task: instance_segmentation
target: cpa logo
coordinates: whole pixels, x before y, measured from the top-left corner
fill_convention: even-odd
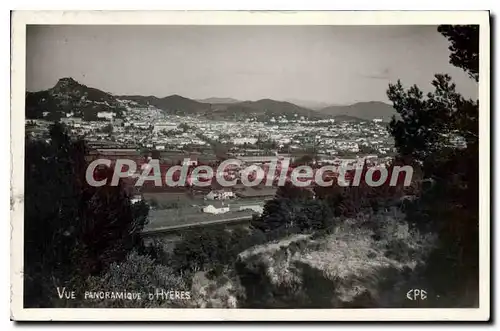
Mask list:
[[[407,298],[412,301],[421,300],[425,300],[427,297],[427,293],[425,290],[419,289],[412,289],[407,292]]]

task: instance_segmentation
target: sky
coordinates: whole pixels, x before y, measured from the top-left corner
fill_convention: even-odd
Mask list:
[[[107,26],[64,25],[60,26],[27,26],[27,58],[26,86],[28,91],[37,91],[52,88],[61,77],[71,77],[83,84],[117,95],[131,94],[165,96],[176,94],[195,99],[214,97],[230,97],[242,100],[256,100],[266,98],[281,100],[295,99],[336,104],[347,104],[363,101],[388,101],[386,91],[389,83],[394,83],[399,79],[407,86],[416,84],[425,91],[431,91],[430,83],[435,73],[447,73],[451,75],[459,91],[467,97],[478,98],[478,85],[461,70],[450,65],[447,39],[437,32],[437,26]]]

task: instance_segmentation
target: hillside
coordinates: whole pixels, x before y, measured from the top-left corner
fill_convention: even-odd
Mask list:
[[[81,117],[87,120],[93,120],[97,119],[97,113],[101,111],[114,112],[119,118],[124,109],[120,102],[112,95],[103,91],[83,85],[71,78],[61,78],[54,87],[47,90],[35,92],[26,92],[25,106],[26,118],[32,119],[43,118],[54,120],[64,117],[71,113],[75,116]]]
[[[361,118],[348,115],[338,115],[333,117],[337,122],[359,122],[366,121],[366,120]]]
[[[126,95],[122,95],[119,99],[134,101],[143,106],[151,105],[166,112],[173,114],[184,115],[191,115],[202,114],[210,110],[211,107],[210,104],[203,103],[187,98],[183,97],[179,95],[171,95],[166,97],[160,98],[154,96]]]
[[[120,99],[131,100],[143,105],[152,105],[167,112],[182,115],[196,115],[219,120],[242,120],[247,118],[254,117],[261,119],[267,119],[282,115],[292,118],[296,115],[312,118],[321,118],[325,117],[324,115],[309,109],[287,102],[265,99],[254,101],[232,102],[238,100],[227,98],[210,98],[210,101],[218,101],[213,103],[205,103],[197,101],[177,95],[173,95],[163,98],[159,98],[151,96],[120,96]]]
[[[224,112],[229,115],[229,114],[250,116],[261,118],[268,118],[282,115],[288,118],[293,118],[295,115],[310,118],[320,118],[324,117],[323,115],[310,109],[298,106],[289,102],[279,101],[268,99],[262,99],[257,101],[246,101],[235,104],[228,105]]]
[[[153,104],[158,108],[170,112],[178,114],[191,114],[204,113],[210,110],[210,105],[177,95],[172,95],[158,100],[157,104]]]
[[[247,308],[372,308],[415,307],[414,303],[406,299],[406,291],[416,286],[425,286],[419,275],[435,242],[435,237],[422,234],[410,228],[397,213],[386,213],[377,219],[379,223],[367,225],[367,219],[347,219],[332,232],[320,234],[296,234],[280,240],[251,248],[239,254],[236,266],[239,281],[245,290],[238,303],[238,307]]]
[[[351,105],[343,106],[330,106],[319,110],[320,113],[331,116],[347,115],[367,120],[371,120],[377,118],[383,119],[385,121],[390,121],[393,115],[397,114],[395,110],[391,105],[382,102],[374,101],[369,102],[359,102]]]
[[[231,98],[211,98],[205,99],[201,102],[178,95],[172,95],[161,98],[154,96],[128,95],[116,96],[98,89],[89,87],[78,82],[71,78],[61,78],[54,87],[44,91],[26,92],[26,118],[30,119],[43,118],[50,120],[56,120],[69,114],[89,120],[96,120],[98,111],[114,112],[116,117],[121,117],[125,108],[122,101],[129,100],[143,106],[151,105],[170,114],[196,116],[217,120],[244,120],[250,118],[261,120],[268,120],[274,117],[284,116],[289,119],[304,117],[310,119],[334,118],[338,121],[357,121],[381,118],[385,121],[390,120],[395,111],[390,105],[380,102],[362,102],[347,106],[330,106],[317,111],[291,102],[268,99],[263,99],[256,101],[241,101]]]
[[[133,101],[140,105],[144,106],[153,105],[157,104],[159,102],[160,98],[150,95],[151,96],[131,95],[121,95],[117,97],[121,100],[128,100]]]
[[[302,107],[307,108],[314,110],[319,110],[333,105],[330,103],[314,101],[309,100],[295,99],[291,98],[293,99],[288,99],[284,100],[284,101],[292,103]]]

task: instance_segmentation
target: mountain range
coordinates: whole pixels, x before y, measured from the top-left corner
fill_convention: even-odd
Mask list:
[[[26,118],[42,118],[57,119],[71,112],[75,116],[80,116],[88,120],[94,120],[98,111],[108,111],[115,112],[119,118],[125,109],[121,100],[129,100],[144,106],[151,105],[171,114],[197,116],[212,119],[243,120],[252,117],[259,119],[268,119],[272,117],[283,116],[287,118],[302,117],[312,119],[336,118],[340,120],[359,121],[380,118],[387,122],[396,113],[392,106],[378,101],[361,102],[346,106],[340,105],[331,105],[326,107],[314,109],[301,105],[287,101],[279,101],[271,99],[263,99],[255,101],[241,101],[231,98],[211,98],[199,100],[195,100],[178,95],[172,95],[164,97],[135,95],[114,95],[79,83],[71,78],[61,78],[53,88],[42,91],[26,93]],[[322,103],[315,103],[316,106],[322,106]]]
[[[35,92],[26,92],[25,105],[26,118],[29,119],[43,118],[51,120],[56,120],[71,113],[75,116],[81,117],[86,120],[95,120],[99,111],[110,111],[115,113],[120,116],[126,108],[112,94],[81,84],[71,78],[61,78],[54,87],[46,90]],[[47,116],[43,116],[45,112]]]
[[[302,107],[307,108],[314,110],[318,110],[331,106],[333,106],[333,104],[325,102],[314,101],[308,100],[297,99],[293,98],[295,99],[289,99],[283,100],[294,104],[295,104]]]
[[[214,97],[210,97],[212,98],[201,99],[195,100],[202,103],[217,104],[224,104],[239,103],[243,101],[232,98],[226,98]]]
[[[369,120],[379,118],[385,121],[390,121],[391,117],[396,114],[395,109],[391,106],[383,102],[375,101],[368,102],[360,102],[350,105],[342,106],[344,105],[332,106],[326,107],[318,110],[323,114],[335,117],[343,115],[353,117]]]

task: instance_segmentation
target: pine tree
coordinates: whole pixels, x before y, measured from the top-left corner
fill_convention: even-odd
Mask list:
[[[57,123],[50,128],[50,141],[26,139],[25,176],[24,255],[25,277],[24,298],[26,307],[50,307],[56,294],[56,286],[77,286],[86,276],[99,274],[112,263],[121,261],[140,240],[139,235],[146,221],[148,206],[143,203],[132,205],[122,185],[114,186],[93,187],[87,184],[85,177],[86,167],[86,144],[82,141],[72,141],[62,125]],[[97,176],[111,177],[113,172],[109,169],[105,169]]]
[[[395,140],[396,146],[401,156],[409,158],[423,166],[424,177],[432,179],[434,185],[429,189],[421,192],[420,197],[408,211],[408,219],[421,228],[438,233],[441,240],[441,248],[435,252],[432,263],[429,263],[429,270],[434,273],[433,277],[442,281],[436,287],[441,290],[452,284],[461,287],[465,280],[474,279],[477,285],[478,273],[479,179],[478,156],[478,125],[479,105],[478,101],[466,99],[457,92],[451,78],[446,75],[436,75],[433,82],[434,90],[426,96],[415,86],[405,90],[400,82],[389,86],[388,96],[402,119],[392,119],[389,129]],[[437,29],[450,41],[450,63],[466,71],[475,81],[479,81],[479,28],[475,26],[441,26]],[[464,146],[456,146],[449,141],[454,138],[460,138],[465,142]]]

